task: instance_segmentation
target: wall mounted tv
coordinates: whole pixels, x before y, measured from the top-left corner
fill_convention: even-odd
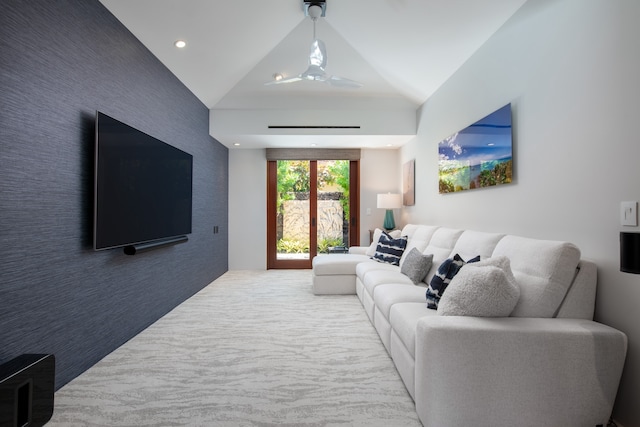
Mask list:
[[[102,113],[97,111],[95,130],[95,177],[94,200],[94,250],[124,247],[127,254],[134,254],[137,249],[164,245],[168,242],[180,243],[187,240],[186,235],[191,233],[192,221],[192,176],[193,156],[129,126]]]

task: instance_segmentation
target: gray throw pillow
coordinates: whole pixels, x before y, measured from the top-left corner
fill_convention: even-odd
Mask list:
[[[414,247],[407,254],[401,266],[401,273],[405,275],[411,279],[413,283],[417,285],[424,280],[431,267],[433,258],[433,254],[423,255],[418,249]]]

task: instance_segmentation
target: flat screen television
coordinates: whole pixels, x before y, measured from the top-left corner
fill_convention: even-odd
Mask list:
[[[157,242],[190,234],[192,230],[192,178],[193,156],[108,116],[96,111],[95,142],[94,234],[94,249],[99,250],[136,245],[144,243]]]

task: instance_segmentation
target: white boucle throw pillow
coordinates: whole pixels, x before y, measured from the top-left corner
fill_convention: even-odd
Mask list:
[[[508,317],[515,307],[520,296],[520,289],[510,268],[510,260],[506,257],[502,256],[484,260],[476,263],[466,264],[451,281],[441,299],[437,310],[438,314],[446,316],[504,317]]]

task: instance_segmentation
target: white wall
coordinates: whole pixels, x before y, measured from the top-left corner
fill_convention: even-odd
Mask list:
[[[264,149],[229,149],[229,270],[266,270],[266,213],[267,163]],[[384,192],[400,192],[400,185],[398,180],[399,168],[399,149],[363,149],[361,153],[360,170],[361,190],[360,241],[364,246],[369,244],[369,229],[383,226],[384,210],[376,209],[376,194]],[[396,223],[400,224],[400,212],[395,211]],[[366,208],[371,208],[371,215],[366,215]]]
[[[622,227],[619,222],[619,203],[625,200],[640,200],[640,145],[636,126],[640,118],[640,56],[637,42],[640,38],[640,2],[632,0],[529,0],[522,9],[442,86],[423,107],[419,117],[418,137],[402,149],[400,163],[416,158],[416,206],[403,209],[403,222],[428,223],[487,231],[505,232],[534,237],[572,241],[580,247],[584,257],[594,260],[599,268],[596,320],[624,331],[630,340],[623,378],[613,416],[625,427],[640,426],[640,408],[637,404],[640,386],[640,276],[619,272],[619,234],[620,230],[639,231],[637,227]],[[514,129],[514,184],[445,195],[438,195],[437,142],[510,102],[513,107]]]
[[[266,270],[266,215],[267,163],[264,149],[240,150],[229,149],[229,270]]]
[[[398,193],[402,191],[398,177],[401,172],[399,164],[399,149],[393,150],[362,150],[360,166],[360,243],[363,247],[369,245],[369,230],[382,227],[386,210],[377,208],[377,193]],[[400,210],[393,210],[397,228],[401,226]],[[371,214],[367,216],[368,208]]]

